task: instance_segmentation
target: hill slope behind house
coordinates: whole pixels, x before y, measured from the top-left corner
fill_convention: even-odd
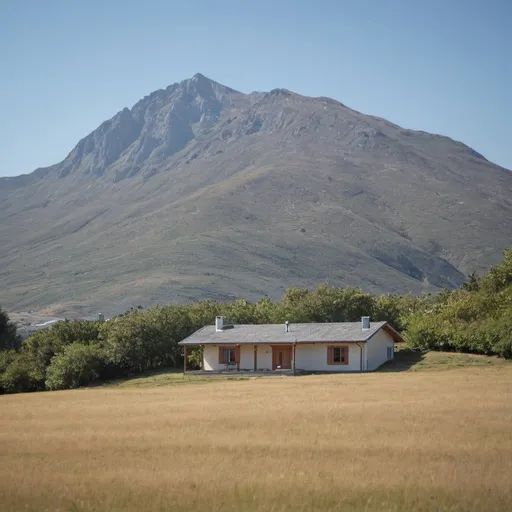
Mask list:
[[[42,309],[54,314],[87,313],[101,309],[109,315],[133,305],[206,298],[278,296],[289,286],[312,286],[326,280],[335,285],[357,285],[368,291],[413,292],[458,286],[472,270],[482,271],[498,261],[512,239],[512,173],[491,163],[467,146],[442,136],[403,129],[385,120],[364,115],[328,98],[309,98],[279,88],[268,93],[242,94],[197,74],[191,79],[150,94],[130,109],[125,109],[80,141],[62,163],[16,178],[0,178],[0,302],[10,310]]]

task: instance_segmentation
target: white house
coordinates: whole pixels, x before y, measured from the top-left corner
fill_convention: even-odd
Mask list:
[[[259,371],[351,372],[372,371],[394,357],[394,343],[404,341],[398,332],[387,322],[379,322],[371,323],[369,317],[363,317],[360,322],[329,323],[271,324],[225,325],[223,317],[216,317],[215,325],[207,325],[179,343],[185,348],[185,371],[187,371],[187,353],[189,347],[202,347],[203,370],[217,372],[228,370],[247,371]]]

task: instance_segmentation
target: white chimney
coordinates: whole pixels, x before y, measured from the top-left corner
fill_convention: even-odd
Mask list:
[[[370,317],[366,316],[361,318],[362,329],[365,330],[370,329]]]
[[[289,321],[285,321],[285,331],[286,333],[289,332]]]
[[[216,316],[215,323],[216,332],[222,331],[223,329],[223,322],[224,318],[221,316]]]

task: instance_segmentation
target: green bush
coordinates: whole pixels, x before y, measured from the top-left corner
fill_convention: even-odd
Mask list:
[[[13,358],[0,377],[0,385],[5,393],[13,393],[35,391],[39,391],[44,390],[44,368],[37,364],[23,353],[18,353]]]
[[[201,348],[197,347],[191,349],[187,357],[187,361],[190,365],[191,370],[192,369],[202,369],[203,367],[203,359],[202,352]]]
[[[75,388],[85,386],[99,377],[104,360],[104,352],[99,344],[86,344],[78,341],[64,347],[63,352],[52,357],[51,362],[47,370],[45,383],[47,389],[51,390]]]
[[[199,328],[191,320],[185,307],[176,306],[155,307],[142,312],[136,311],[122,317],[115,318],[104,325],[101,332],[101,342],[105,349],[107,361],[118,369],[121,374],[140,372],[152,368],[171,365],[176,367],[182,364],[181,347],[177,346],[181,340]]]
[[[507,250],[501,263],[490,269],[488,273],[480,279],[473,274],[470,278],[469,283],[452,292],[442,292],[432,304],[424,304],[423,308],[412,313],[407,317],[405,338],[412,347],[435,349],[498,355],[507,358],[512,358],[512,250]]]
[[[2,350],[0,353],[0,394],[6,393],[3,383],[3,376],[5,372],[9,365],[13,362],[17,355],[16,351],[12,350]]]

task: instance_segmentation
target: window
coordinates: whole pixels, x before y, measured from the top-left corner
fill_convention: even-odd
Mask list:
[[[392,346],[388,346],[387,349],[387,360],[392,360],[394,357],[394,347]]]
[[[236,363],[239,362],[239,348],[232,346],[230,347],[219,347],[219,363],[222,364]]]
[[[348,364],[349,346],[333,346],[328,348],[328,365],[344,365]]]
[[[224,348],[223,351],[223,362],[226,363],[232,363],[236,362],[235,351],[233,348]]]
[[[344,349],[343,351],[341,347],[333,347],[333,362],[336,363],[340,363],[344,362]]]

